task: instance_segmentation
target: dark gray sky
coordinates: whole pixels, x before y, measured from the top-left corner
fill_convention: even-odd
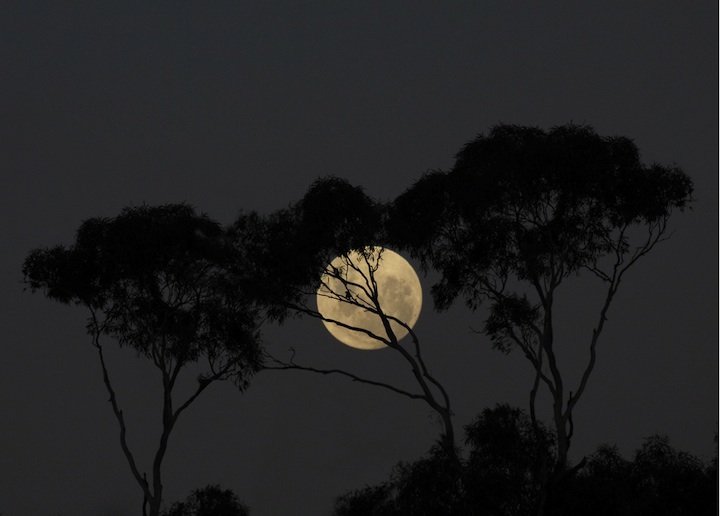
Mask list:
[[[548,127],[569,122],[592,124],[600,134],[634,137],[646,162],[677,163],[696,180],[696,209],[673,220],[674,236],[631,272],[612,310],[592,382],[576,412],[575,459],[603,442],[617,443],[628,454],[650,433],[666,433],[679,448],[707,457],[711,454],[718,417],[717,287],[718,283],[718,7],[716,2],[622,1],[590,2],[196,2],[87,2],[70,9],[57,2],[6,2],[0,26],[2,186],[1,311],[4,351],[0,374],[0,512],[9,515],[138,515],[141,499],[118,445],[118,431],[102,385],[99,366],[84,330],[84,313],[22,291],[20,266],[30,248],[70,241],[82,219],[116,215],[124,206],[187,201],[226,224],[242,209],[268,212],[298,199],[317,176],[341,175],[382,200],[392,199],[429,168],[449,167],[462,144],[499,122]],[[211,388],[181,420],[172,439],[166,465],[167,500],[172,501],[209,482],[232,488],[259,516],[328,514],[335,495],[386,478],[394,462],[414,459],[429,448],[439,429],[423,405],[341,379],[299,373],[265,372],[243,396],[226,384]],[[469,327],[479,327],[483,316],[460,308],[434,315],[427,298],[417,329],[430,365],[452,394],[459,428],[483,408],[503,401],[525,407],[532,373],[519,354],[499,355]],[[266,330],[266,340],[279,352],[293,345],[304,363],[349,368],[408,383],[409,372],[387,352],[356,352],[333,341],[319,322],[302,320]],[[125,349],[109,354],[111,372],[128,420],[130,441],[146,470],[158,438],[160,398],[155,372]],[[581,366],[599,300],[594,282],[581,280],[560,291],[561,366],[576,373]]]

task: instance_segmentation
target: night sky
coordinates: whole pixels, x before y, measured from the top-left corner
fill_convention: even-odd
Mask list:
[[[61,2],[5,2],[0,22],[2,187],[1,308],[3,355],[0,365],[0,512],[5,515],[117,516],[139,514],[142,498],[118,445],[118,430],[102,382],[98,359],[84,330],[86,312],[23,291],[21,265],[29,249],[71,241],[84,218],[116,215],[123,207],[186,201],[227,225],[242,209],[267,213],[299,199],[316,177],[337,174],[384,202],[393,199],[429,169],[452,167],[454,155],[467,140],[501,122],[549,127],[570,122],[593,125],[599,134],[633,137],[646,163],[678,164],[695,180],[695,209],[672,218],[673,236],[631,270],[612,308],[591,382],[575,413],[574,460],[607,441],[628,455],[651,433],[667,433],[673,445],[708,459],[713,452],[718,416],[717,286],[718,282],[718,2],[621,1],[583,2],[205,2],[87,2],[75,8],[60,7]],[[329,514],[335,495],[385,479],[396,461],[417,459],[440,433],[426,405],[344,379],[293,371],[269,371],[259,374],[244,395],[228,384],[213,385],[181,418],[171,440],[165,468],[166,502],[174,501],[211,482],[234,490],[256,516]],[[481,327],[483,315],[458,307],[437,315],[427,295],[432,278],[423,279],[426,297],[417,329],[430,368],[451,392],[458,431],[483,409],[504,401],[526,409],[533,371],[518,352],[504,357],[472,329]],[[301,319],[264,329],[264,341],[279,357],[295,346],[298,361],[320,367],[342,367],[377,378],[413,385],[407,366],[390,351],[358,352],[335,342],[318,321]],[[128,423],[129,440],[142,467],[147,470],[160,433],[160,386],[156,371],[131,352],[107,343],[108,364]],[[596,281],[580,277],[561,287],[557,311],[561,366],[577,381],[601,299]]]

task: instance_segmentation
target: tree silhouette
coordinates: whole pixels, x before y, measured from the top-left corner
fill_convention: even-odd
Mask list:
[[[387,481],[355,490],[337,498],[332,516],[361,516],[369,514],[383,516],[426,515],[441,516],[529,516],[537,513],[538,505],[545,500],[542,470],[555,454],[555,436],[541,425],[539,433],[532,421],[522,410],[504,404],[486,409],[464,428],[469,451],[468,458],[452,462],[436,448],[414,462],[397,464]],[[616,447],[603,445],[587,458],[586,465],[574,475],[565,475],[544,508],[548,516],[604,516],[608,514],[622,516],[709,516],[717,513],[717,480],[715,464],[708,466],[696,457],[671,447],[666,437],[652,436],[647,438],[632,460],[623,459]]]
[[[429,516],[469,516],[463,495],[461,460],[448,455],[441,447],[435,446],[422,458],[413,462],[396,464],[389,480],[376,486],[367,486],[337,498],[332,516],[360,516],[364,515],[399,516],[406,515]]]
[[[487,514],[514,516],[533,514],[543,502],[545,494],[543,481],[547,469],[551,463],[555,447],[555,438],[540,422],[533,423],[523,411],[505,404],[500,404],[491,409],[486,409],[465,427],[466,443],[470,449],[463,476],[466,504],[469,508],[482,509]]]
[[[226,490],[217,485],[209,485],[201,489],[196,489],[189,495],[185,501],[175,503],[167,510],[162,512],[162,516],[249,516],[250,513],[248,507],[241,503],[237,496],[230,490]]]
[[[436,447],[419,460],[409,463],[400,463],[394,469],[388,481],[351,492],[338,498],[334,508],[334,516],[358,516],[364,514],[395,516],[411,515],[444,516],[522,516],[532,514],[542,491],[538,470],[551,455],[553,443],[552,435],[541,426],[538,434],[523,411],[504,405],[499,405],[492,409],[486,409],[470,424],[465,427],[466,441],[470,451],[467,459],[448,460],[448,456]]]
[[[557,438],[554,477],[567,471],[568,452],[573,434],[573,411],[584,393],[596,362],[597,347],[609,310],[627,271],[664,239],[672,210],[685,208],[691,199],[692,181],[678,167],[643,166],[635,143],[624,137],[601,138],[589,127],[570,125],[557,127],[547,132],[531,127],[500,125],[463,146],[451,171],[430,172],[394,201],[388,221],[389,242],[407,251],[441,273],[441,280],[432,288],[436,308],[445,309],[461,296],[472,310],[483,301],[489,302],[489,313],[483,328],[495,348],[506,353],[518,347],[534,368],[535,374],[530,393],[530,416],[536,422],[535,401],[540,384],[544,384],[552,397],[552,418]],[[559,285],[580,272],[590,272],[604,284],[605,293],[595,325],[587,338],[588,358],[577,387],[568,386],[558,360],[555,333],[555,300]]]
[[[656,435],[646,438],[632,461],[624,459],[619,453],[616,447],[602,446],[588,458],[587,465],[577,476],[567,478],[562,491],[554,500],[552,512],[561,516],[571,516],[580,512],[589,516],[612,514],[632,516],[709,516],[717,513],[717,483],[714,470],[693,455],[674,449],[665,436]]]
[[[105,387],[120,430],[120,444],[133,476],[143,492],[143,514],[158,516],[163,495],[162,466],[170,436],[180,416],[208,386],[217,381],[231,379],[240,390],[246,389],[250,377],[260,365],[259,335],[256,324],[257,310],[241,288],[243,282],[238,276],[229,281],[227,265],[240,259],[218,224],[204,215],[197,215],[188,205],[168,205],[157,207],[127,208],[116,218],[95,218],[85,221],[80,227],[74,244],[69,247],[60,246],[32,251],[24,262],[23,270],[26,284],[34,291],[41,290],[48,298],[67,304],[84,305],[90,312],[87,328],[99,358]],[[153,458],[150,479],[141,469],[128,445],[124,415],[112,384],[101,341],[106,336],[115,339],[121,347],[129,347],[154,365],[162,379],[162,429],[158,446]],[[197,378],[197,385],[189,398],[174,400],[173,393],[183,369],[194,363],[204,363],[204,370]]]
[[[322,374],[339,374],[361,383],[377,386],[412,399],[422,400],[438,415],[443,428],[441,438],[443,448],[451,455],[455,455],[455,440],[449,395],[440,382],[431,374],[423,357],[419,339],[408,323],[386,312],[379,299],[379,292],[375,274],[383,259],[382,252],[373,251],[374,246],[381,246],[383,238],[382,223],[383,207],[373,201],[359,188],[337,178],[325,178],[315,182],[300,202],[265,218],[244,215],[233,227],[233,237],[239,246],[252,256],[255,264],[252,273],[257,282],[256,290],[264,292],[263,304],[269,307],[269,316],[281,321],[290,314],[303,314],[366,336],[381,343],[401,357],[408,364],[419,391],[413,392],[388,383],[368,379],[341,369],[320,369],[295,362],[295,350],[290,358],[285,361],[266,353],[265,370],[301,370]],[[343,321],[333,319],[320,313],[315,304],[316,291],[322,286],[325,296],[345,306],[357,307],[378,317],[382,323],[382,331],[374,331]],[[400,343],[396,332],[401,328],[407,331],[411,342],[410,347]],[[341,258],[340,266],[329,265],[336,256]],[[355,273],[362,279],[351,279],[350,272]]]
[[[635,497],[635,490],[633,486],[633,463],[623,458],[615,446],[602,445],[591,455],[587,459],[585,466],[578,475],[567,479],[561,497],[554,500],[555,513],[572,515],[579,511],[590,516],[610,514],[621,516],[629,516],[637,514],[637,504],[633,501]]]

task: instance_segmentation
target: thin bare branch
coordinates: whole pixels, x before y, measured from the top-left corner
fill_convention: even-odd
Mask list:
[[[128,445],[126,437],[127,430],[124,419],[123,412],[119,407],[114,389],[113,389],[104,357],[102,345],[100,343],[99,338],[102,330],[99,324],[94,310],[90,307],[91,316],[93,323],[93,345],[97,350],[102,370],[104,383],[110,397],[109,400],[117,420],[120,427],[120,442],[122,450],[127,460],[134,477],[143,491],[145,497],[149,499],[152,498],[148,483],[140,473],[133,455]]]
[[[558,393],[555,385],[553,382],[542,370],[543,362],[542,364],[543,348],[538,340],[538,353],[533,352],[532,348],[525,343],[510,329],[509,334],[511,338],[519,346],[533,366],[536,371],[536,377],[543,380],[554,397]]]
[[[543,354],[542,347],[538,344],[537,362],[534,365],[536,373],[532,388],[530,392],[530,398],[529,402],[530,406],[530,414],[533,427],[537,437],[539,433],[539,427],[536,415],[536,399],[540,380],[542,375],[542,364]],[[549,383],[548,386],[552,391],[553,388]],[[545,379],[546,383],[548,383],[550,379]]]
[[[350,280],[347,277],[340,274],[336,274],[334,271],[330,272],[326,269],[323,274],[340,282],[346,290],[350,291],[350,286],[358,289],[369,298],[372,296],[370,290],[361,284]],[[328,284],[328,283],[321,278],[321,284],[330,292],[336,295],[340,298],[346,298],[344,294],[335,292]],[[357,268],[354,265],[353,263],[353,268]],[[363,273],[357,269],[361,274]]]
[[[631,267],[642,257],[651,251],[662,240],[662,236],[667,228],[667,219],[664,218],[656,224],[648,228],[648,235],[644,243],[635,250],[629,261],[625,262],[623,254],[616,253],[616,261],[599,317],[592,334],[589,351],[590,355],[579,384],[576,393],[568,399],[566,413],[571,414],[574,407],[584,392],[596,362],[597,356],[596,348],[607,318],[607,314],[625,273]],[[625,231],[621,231],[616,249],[620,249]]]
[[[611,278],[603,271],[595,266],[591,266],[587,265],[583,267],[596,276],[600,279],[605,282],[610,282]]]
[[[427,400],[424,395],[412,393],[408,391],[399,388],[387,383],[364,378],[344,370],[338,369],[323,369],[305,366],[295,363],[294,358],[291,358],[290,362],[284,362],[266,353],[266,357],[272,361],[275,365],[267,366],[263,366],[263,369],[272,370],[298,370],[317,373],[325,375],[336,374],[350,378],[352,381],[377,386],[383,388],[412,399],[416,399]]]
[[[443,398],[446,410],[450,410],[450,398],[444,386],[434,377],[430,374],[422,355],[418,337],[412,328],[405,322],[393,316],[385,314],[385,317],[389,320],[395,322],[404,328],[408,333],[413,341],[417,363],[419,365],[422,376],[432,383],[440,392]]]
[[[389,346],[391,342],[386,338],[384,338],[366,329],[348,324],[338,320],[326,317],[321,314],[317,311],[302,305],[294,304],[289,304],[288,306],[293,309],[310,316],[356,332],[362,333]]]

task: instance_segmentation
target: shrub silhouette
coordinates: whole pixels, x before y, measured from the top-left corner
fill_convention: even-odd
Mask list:
[[[203,488],[194,490],[183,502],[176,502],[167,510],[162,513],[162,516],[249,516],[250,512],[248,507],[241,503],[237,496],[231,490],[223,489],[217,485],[209,485]]]
[[[529,418],[522,410],[504,404],[485,410],[466,429],[467,457],[460,462],[450,460],[436,447],[417,461],[397,464],[387,481],[347,493],[336,500],[333,516],[375,515],[380,516],[440,516],[525,516],[542,514],[546,516],[691,516],[717,514],[717,466],[714,460],[709,466],[693,455],[672,448],[665,436],[648,437],[631,461],[623,458],[615,446],[601,445],[574,475],[568,475],[558,484],[552,485],[552,496],[546,498],[543,469],[552,466],[555,442],[554,435],[543,427],[537,432]]]

